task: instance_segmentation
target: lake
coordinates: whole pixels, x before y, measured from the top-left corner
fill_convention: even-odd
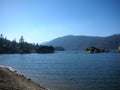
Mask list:
[[[120,90],[120,54],[118,53],[110,53],[90,54],[86,54],[85,52],[71,51],[65,51],[61,52],[57,52],[52,54],[1,54],[0,57],[0,65],[8,66],[18,71],[18,73],[23,74],[27,77],[32,79],[34,81],[48,88],[50,88],[50,90]]]

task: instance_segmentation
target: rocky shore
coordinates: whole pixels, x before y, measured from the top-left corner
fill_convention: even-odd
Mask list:
[[[11,71],[9,68],[5,67],[0,67],[0,90],[47,90],[47,89],[43,87],[38,84],[37,84],[32,81],[30,80],[32,79],[27,79],[27,78],[23,76],[25,75],[20,75],[15,72],[16,71]]]

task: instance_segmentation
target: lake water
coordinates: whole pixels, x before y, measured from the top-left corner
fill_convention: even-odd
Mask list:
[[[48,88],[50,88],[50,90],[120,90],[120,54],[118,53],[111,53],[91,54],[87,54],[84,52],[70,51],[66,51],[64,52],[59,52],[51,54],[6,54],[5,55],[3,54],[0,55],[0,65],[10,66],[11,67],[18,71],[18,73],[24,74],[26,77],[30,78],[34,81]]]

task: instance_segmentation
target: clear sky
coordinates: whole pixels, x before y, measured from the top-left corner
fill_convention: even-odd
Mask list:
[[[120,0],[0,0],[0,33],[1,33],[9,39],[11,40],[15,38],[19,41],[20,36],[24,36],[25,41],[33,43],[40,43],[46,41],[48,41],[55,38],[67,35],[77,35],[98,36],[108,36],[114,34],[120,34]]]

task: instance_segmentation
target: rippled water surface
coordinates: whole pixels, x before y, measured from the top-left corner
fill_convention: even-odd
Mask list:
[[[20,73],[24,74],[26,77],[30,78],[34,81],[52,90],[120,90],[120,54],[118,53],[111,53],[91,54],[87,54],[83,52],[71,51],[66,51],[64,52],[59,52],[51,54],[11,54],[7,55],[1,54],[0,57],[0,65],[10,66],[11,67],[15,69]]]

